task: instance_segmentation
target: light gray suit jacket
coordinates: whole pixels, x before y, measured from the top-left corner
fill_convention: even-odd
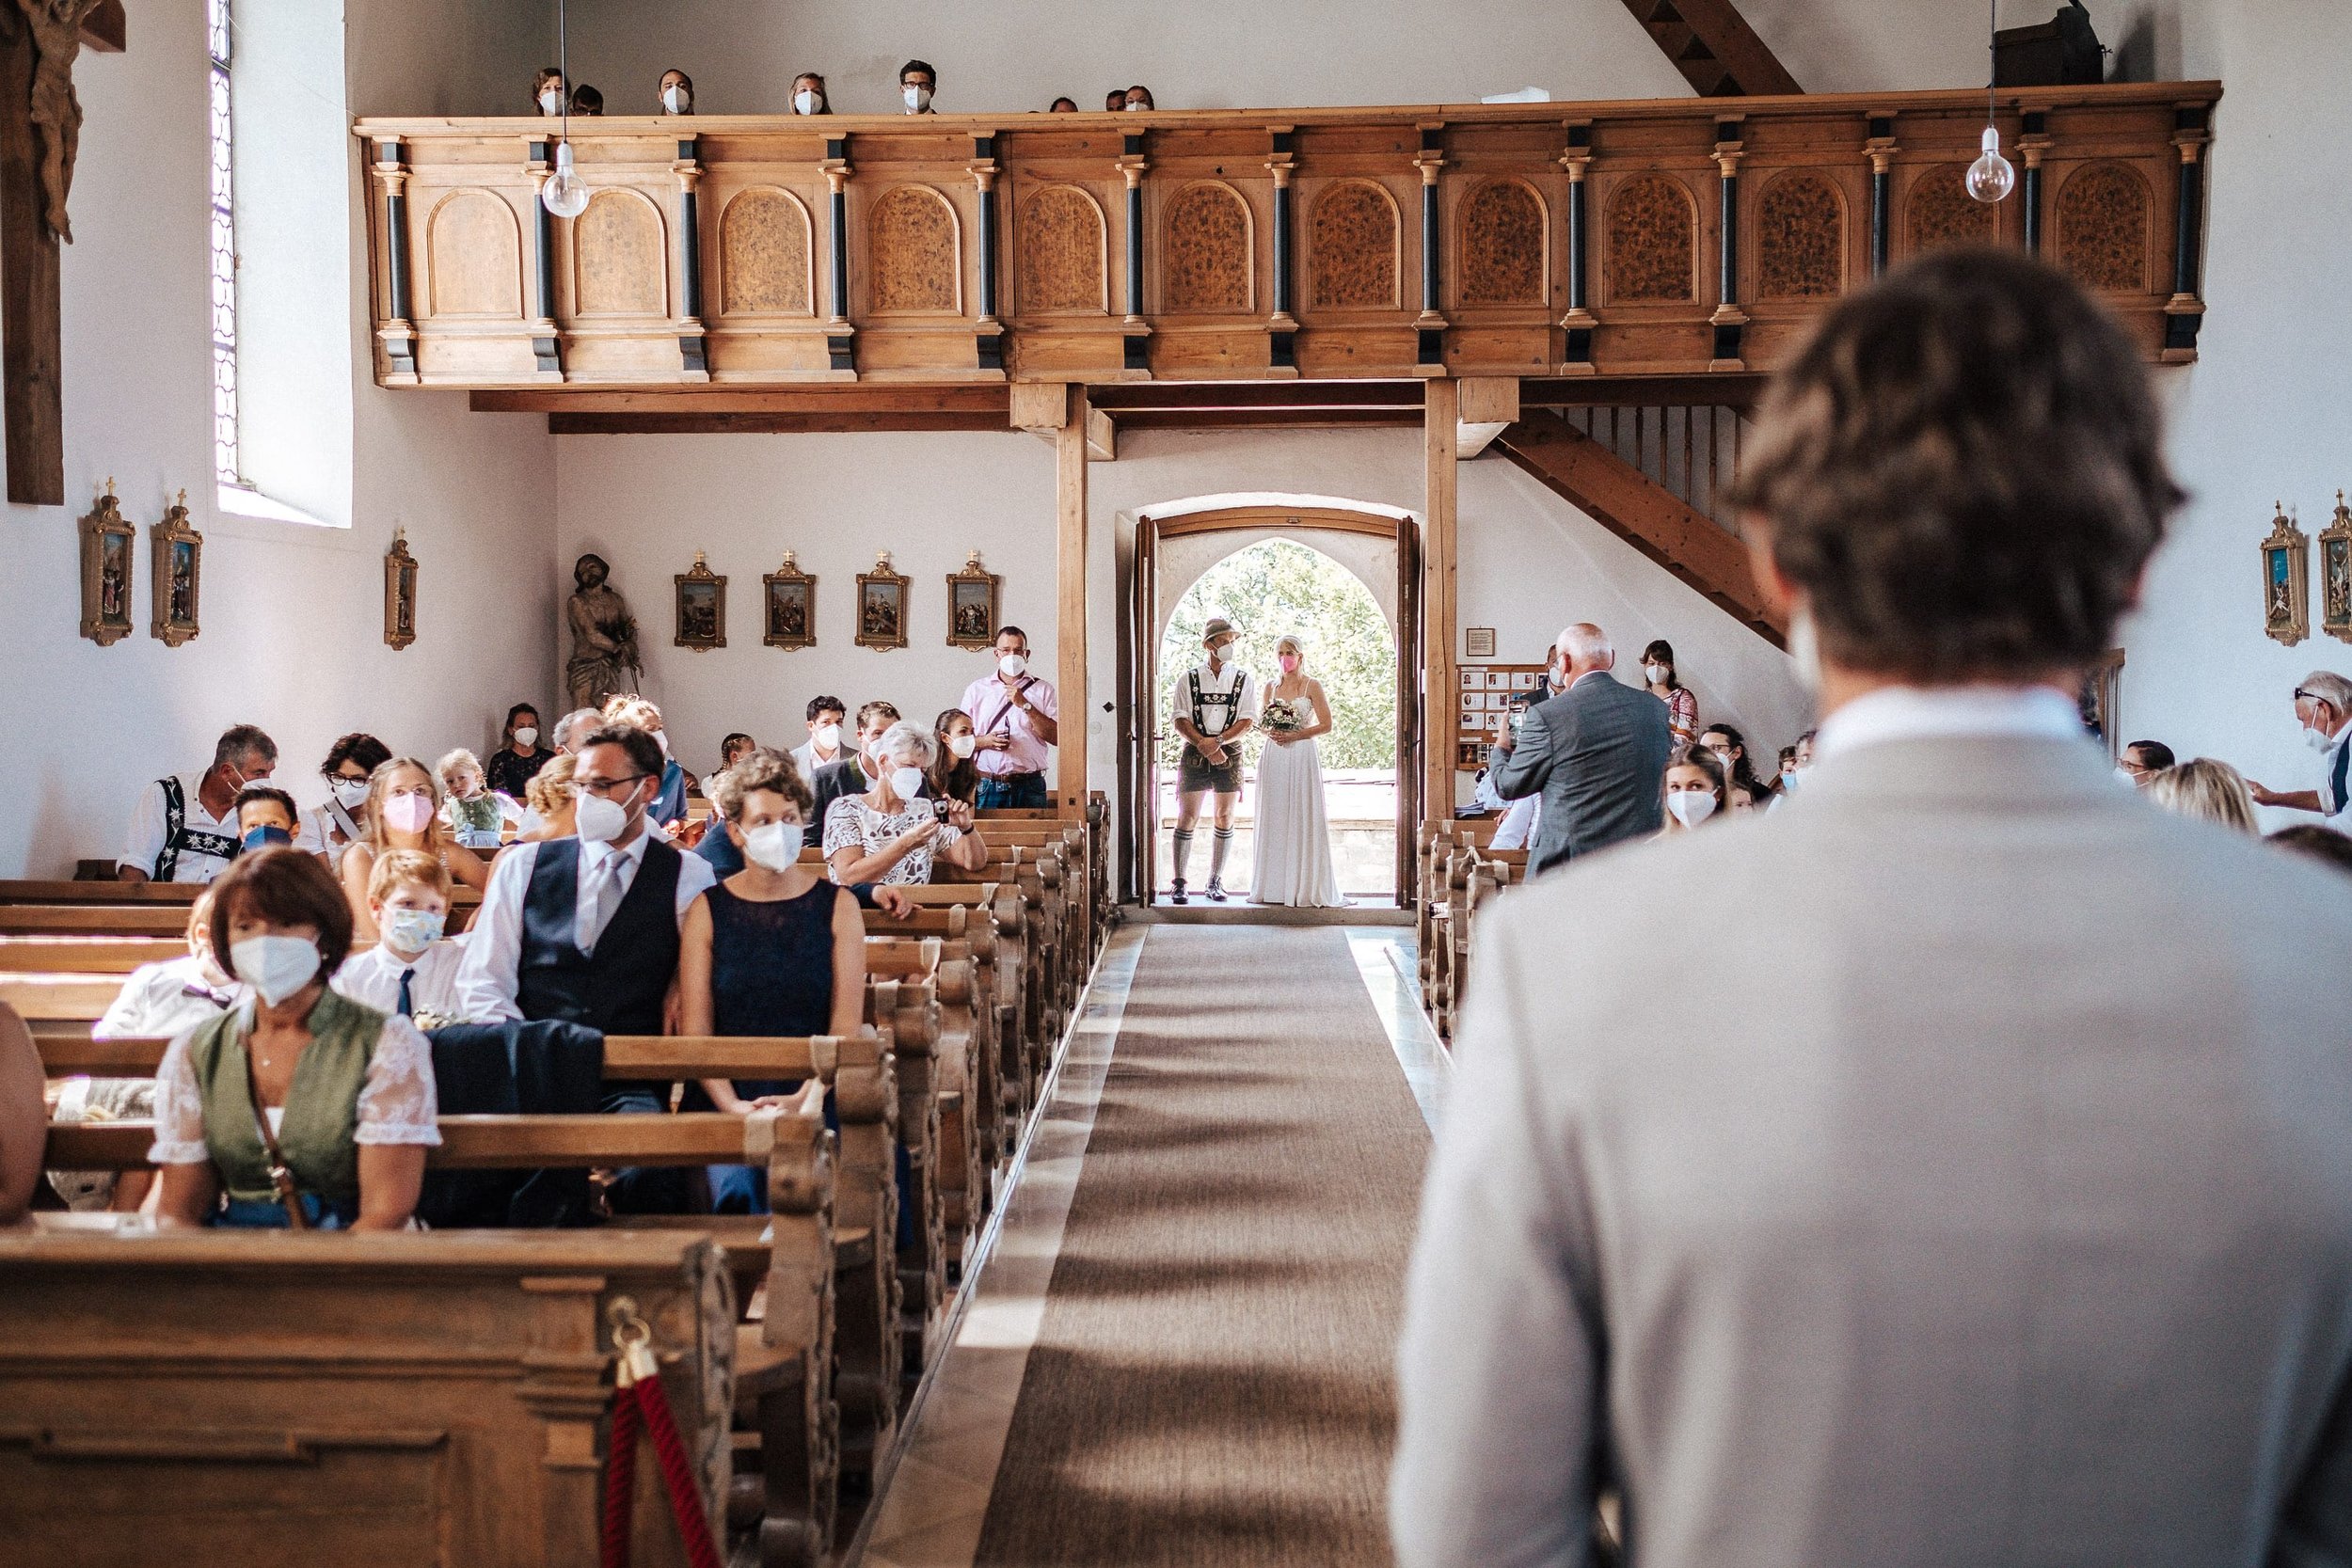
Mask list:
[[[2352,1563],[2352,878],[2223,830],[2166,816],[2112,783],[2096,750],[2072,741],[1896,741],[1825,759],[1785,809],[1571,866],[1490,905],[1424,1205],[1400,1355],[1403,1410],[1391,1518],[1404,1566],[1581,1563],[1597,1467],[1624,1486],[1632,1560],[1645,1568],[2094,1564],[2137,1568]]]

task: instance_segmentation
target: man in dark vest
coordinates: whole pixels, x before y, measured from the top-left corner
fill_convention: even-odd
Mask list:
[[[555,1019],[625,1035],[660,1035],[679,955],[679,928],[688,907],[715,881],[709,863],[680,851],[649,831],[646,811],[660,789],[665,756],[653,736],[636,727],[608,724],[583,737],[575,774],[578,837],[515,845],[498,863],[472,928],[458,983],[468,1018],[480,1022]],[[624,1170],[610,1196],[617,1212],[673,1212],[687,1207],[687,1174],[681,1170]],[[666,1113],[667,1085],[613,1085],[602,1104],[608,1112]]]

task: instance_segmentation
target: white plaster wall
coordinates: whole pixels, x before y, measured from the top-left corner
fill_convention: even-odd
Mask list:
[[[0,753],[0,876],[69,875],[74,860],[115,853],[137,787],[159,774],[207,765],[215,735],[230,722],[258,721],[275,736],[298,795],[316,797],[315,764],[335,734],[365,725],[403,751],[487,744],[510,694],[552,697],[546,566],[551,549],[552,444],[540,421],[469,416],[454,393],[402,398],[364,384],[365,362],[340,345],[318,353],[362,379],[349,394],[360,459],[349,490],[350,531],[217,516],[212,504],[207,245],[206,71],[202,0],[153,0],[134,9],[128,53],[81,55],[75,78],[86,114],[72,198],[76,243],[64,250],[62,287],[67,506],[0,509],[0,661],[11,744]],[[104,650],[80,638],[76,518],[111,474],[140,533],[133,636]],[[147,528],[183,486],[205,541],[200,637],[176,651],[148,637]],[[405,56],[385,45],[369,57],[412,82],[431,74],[432,39],[464,24],[462,0],[398,7],[373,0],[348,14],[374,21],[376,40],[423,34]],[[382,645],[382,559],[395,524],[405,523],[422,569],[420,641],[403,653]],[[363,60],[354,71],[355,101],[391,96]],[[320,243],[339,258],[351,244],[339,223]],[[364,334],[355,263],[350,333]],[[286,87],[336,96],[332,79]],[[267,293],[247,300],[248,311],[269,309]]]

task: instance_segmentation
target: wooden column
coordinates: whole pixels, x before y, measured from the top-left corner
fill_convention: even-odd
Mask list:
[[[1450,377],[1428,381],[1424,393],[1425,485],[1422,614],[1425,627],[1422,705],[1426,738],[1423,817],[1432,823],[1449,819],[1454,812],[1455,747],[1458,726],[1455,691],[1457,459],[1458,383]]]
[[[1084,385],[1073,384],[1066,388],[1067,401],[1057,440],[1057,694],[1059,706],[1056,806],[1065,819],[1084,819],[1089,785],[1088,733],[1091,705],[1088,678],[1088,433],[1091,410]]]

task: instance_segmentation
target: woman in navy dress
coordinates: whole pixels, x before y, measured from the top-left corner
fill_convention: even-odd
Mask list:
[[[854,894],[824,878],[822,867],[799,863],[813,797],[790,756],[760,748],[713,781],[712,793],[727,834],[743,855],[745,869],[715,885],[690,908],[682,930],[678,973],[683,1033],[690,1036],[796,1037],[856,1035],[862,1024],[866,974],[864,922]],[[689,1087],[685,1108],[743,1113],[770,1106],[798,1088],[797,1082],[709,1080]],[[709,1169],[716,1212],[759,1212],[767,1208],[761,1173],[753,1166],[714,1166]]]

